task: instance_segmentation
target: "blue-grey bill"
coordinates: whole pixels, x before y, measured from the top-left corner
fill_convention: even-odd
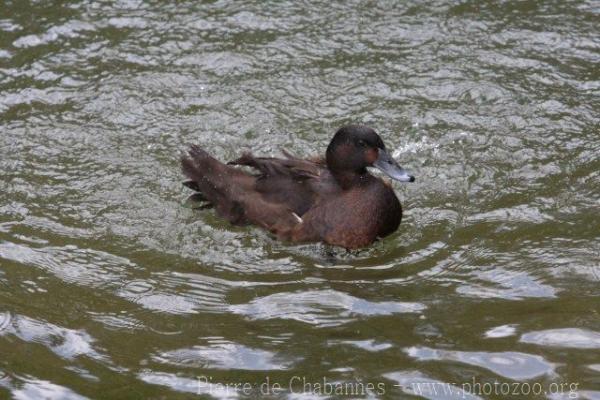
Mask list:
[[[379,149],[379,153],[378,158],[372,165],[377,168],[393,179],[402,182],[415,182],[415,177],[411,175],[404,169],[383,149]]]

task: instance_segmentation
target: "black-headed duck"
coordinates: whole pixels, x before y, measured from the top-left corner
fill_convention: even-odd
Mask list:
[[[189,180],[183,184],[197,192],[194,197],[204,203],[204,207],[213,206],[219,215],[236,225],[253,224],[263,227],[276,235],[279,239],[294,242],[322,242],[351,249],[364,247],[394,232],[401,222],[402,209],[399,201],[390,185],[368,172],[367,167],[378,168],[393,179],[403,182],[412,182],[416,179],[407,173],[388,153],[382,140],[372,128],[359,125],[347,125],[338,130],[327,148],[325,159],[303,160],[284,152],[285,158],[256,157],[248,153],[227,164],[218,161],[198,146],[192,144],[187,155],[181,159],[183,173]],[[258,172],[255,176],[234,166],[254,167]]]

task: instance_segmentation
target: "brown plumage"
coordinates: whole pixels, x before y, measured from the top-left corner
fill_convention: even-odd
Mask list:
[[[284,152],[285,158],[255,157],[248,153],[227,164],[220,162],[196,145],[191,145],[188,154],[181,158],[183,174],[189,178],[184,184],[195,191],[195,199],[205,202],[203,207],[213,206],[219,215],[236,225],[253,224],[263,227],[276,235],[279,239],[294,242],[314,242],[319,241],[352,249],[368,246],[379,237],[385,237],[396,230],[401,221],[402,209],[393,189],[387,184],[367,171],[366,167],[372,166],[380,169],[395,179],[402,181],[415,181],[387,153],[380,137],[370,128],[357,125],[349,125],[338,130],[327,149],[326,159],[303,160]],[[248,166],[258,171],[255,176],[235,166]]]

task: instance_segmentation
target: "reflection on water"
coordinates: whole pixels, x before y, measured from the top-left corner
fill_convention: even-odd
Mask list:
[[[141,381],[154,385],[161,385],[166,386],[176,391],[191,393],[199,395],[209,395],[212,397],[224,400],[231,399],[236,399],[240,397],[237,390],[234,388],[224,387],[215,383],[215,384],[208,383],[202,380],[180,377],[175,374],[169,373],[145,372],[140,372],[138,376]]]
[[[394,302],[371,302],[331,290],[325,291],[306,291],[294,293],[279,293],[252,300],[250,304],[233,305],[229,308],[232,312],[245,315],[253,319],[271,319],[275,318],[290,319],[320,326],[332,326],[352,321],[354,316],[368,315],[388,315],[396,313],[413,313],[422,311],[426,307],[418,303]]]
[[[249,348],[244,346],[222,340],[210,340],[214,343],[208,346],[195,346],[190,349],[182,349],[164,352],[152,358],[154,361],[167,364],[173,364],[182,366],[229,370],[233,369],[260,370],[276,370],[287,369],[290,367],[285,363],[277,363],[274,361],[275,355],[267,351]]]
[[[519,340],[525,343],[537,344],[543,346],[548,346],[585,349],[600,349],[600,332],[596,332],[577,328],[566,328],[562,329],[554,329],[524,333]]]
[[[286,384],[294,375],[340,382],[383,382],[386,394],[371,393],[365,398],[471,398],[460,385],[474,375],[482,381],[578,383],[580,398],[599,398],[600,319],[597,306],[600,260],[598,97],[600,93],[598,6],[594,1],[480,3],[467,1],[313,3],[213,2],[70,2],[6,2],[0,9],[0,349],[0,398],[130,398],[134,392],[139,398],[257,398],[256,386],[251,396],[197,379],[209,375],[214,384],[271,380]],[[221,160],[230,160],[246,149],[267,156],[280,155],[282,147],[299,156],[322,153],[336,127],[352,121],[375,126],[400,162],[420,177],[413,185],[395,186],[406,212],[399,232],[367,249],[352,253],[317,245],[289,246],[252,227],[229,227],[212,212],[186,209],[177,156],[188,142],[200,143]],[[454,383],[447,394],[414,392],[413,382]],[[293,393],[287,389],[280,397],[294,399],[328,398],[319,393]],[[569,398],[568,394],[553,393],[550,398]]]
[[[417,396],[431,400],[452,399],[461,399],[476,400],[481,398],[465,391],[460,387],[453,385],[448,385],[444,382],[429,378],[418,371],[400,371],[390,373],[385,375],[386,378],[396,382],[397,387],[403,392],[412,395]]]
[[[498,353],[490,352],[475,352],[449,351],[420,347],[412,347],[405,350],[408,355],[420,361],[435,360],[452,361],[464,363],[477,366],[488,369],[496,374],[509,379],[516,380],[528,380],[553,373],[554,367],[542,357],[518,352],[502,352]]]
[[[483,334],[487,338],[501,338],[505,337],[512,336],[516,333],[516,326],[514,325],[504,325],[496,327],[490,329]]]
[[[36,320],[23,316],[11,316],[7,313],[5,327],[0,333],[2,335],[14,335],[19,339],[26,342],[39,343],[47,347],[58,356],[67,359],[71,359],[83,355],[101,361],[107,358],[101,355],[93,349],[92,344],[95,341],[85,331],[77,331],[60,327],[41,321]]]
[[[52,383],[48,381],[31,379],[23,379],[19,386],[13,388],[10,384],[4,385],[2,381],[0,381],[0,385],[13,390],[11,390],[13,398],[17,400],[42,399],[54,399],[77,400],[84,400],[88,398],[75,393],[67,388]]]

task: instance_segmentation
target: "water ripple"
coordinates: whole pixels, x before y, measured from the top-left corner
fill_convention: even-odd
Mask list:
[[[352,321],[362,316],[390,315],[400,313],[420,313],[427,308],[422,303],[400,302],[372,302],[354,297],[344,293],[333,290],[311,290],[309,291],[279,293],[257,298],[246,304],[231,305],[229,308],[231,312],[243,315],[251,319],[290,319],[323,327],[340,325]]]
[[[143,371],[137,374],[139,379],[149,384],[166,386],[176,391],[181,392],[191,393],[199,395],[210,395],[223,400],[234,399],[239,399],[238,389],[227,387],[223,384],[208,382],[194,378],[188,378],[177,375],[179,374],[149,371]]]
[[[517,352],[473,352],[441,350],[424,347],[412,347],[404,350],[408,355],[420,361],[434,360],[449,361],[453,361],[481,367],[489,370],[503,377],[515,380],[527,380],[546,375],[554,376],[555,366],[540,356]]]
[[[452,385],[445,382],[433,379],[418,371],[397,371],[384,374],[384,377],[393,381],[397,382],[398,386],[402,392],[410,395],[422,397],[432,400],[453,399],[462,399],[477,400],[482,398],[466,392],[458,386]]]
[[[47,271],[55,275],[65,282],[69,282],[92,287],[112,286],[125,277],[127,273],[126,269],[135,267],[129,260],[103,252],[89,249],[81,249],[75,246],[32,248],[27,246],[6,242],[0,242],[0,258],[17,262],[26,265],[30,265]]]
[[[556,297],[557,289],[552,286],[543,283],[530,275],[525,271],[516,271],[497,267],[486,271],[474,271],[474,275],[480,280],[489,282],[488,286],[476,282],[472,282],[462,285],[457,288],[457,292],[465,295],[486,298],[500,298],[516,300],[528,297],[552,298]]]
[[[361,349],[372,352],[377,352],[389,349],[393,347],[392,343],[382,342],[378,342],[373,339],[368,340],[343,341],[338,341],[332,340],[327,344],[334,345],[349,345]]]
[[[80,356],[86,356],[97,361],[110,364],[110,359],[95,349],[93,345],[95,341],[88,333],[82,330],[75,330],[62,327],[43,321],[34,319],[21,315],[17,315],[12,317],[10,324],[0,334],[3,335],[13,335],[26,342],[33,342],[42,344],[58,356],[65,359],[70,360]]]
[[[512,336],[514,336],[516,333],[517,326],[513,324],[503,325],[495,327],[490,329],[484,333],[484,337],[489,338],[502,338]]]
[[[92,24],[85,22],[72,20],[63,25],[51,27],[46,33],[39,35],[29,35],[23,36],[13,42],[13,46],[17,48],[23,48],[34,47],[50,43],[62,38],[75,38],[79,36],[80,32],[95,31],[96,28]]]
[[[216,343],[205,346],[199,345],[189,348],[168,351],[152,356],[152,360],[160,363],[176,365],[187,367],[232,370],[230,369],[253,370],[259,371],[268,370],[283,370],[291,368],[291,362],[282,362],[278,360],[280,358],[273,353],[265,350],[250,348],[243,345],[226,341]]]
[[[48,381],[37,379],[25,378],[19,381],[18,388],[12,389],[12,395],[15,400],[45,399],[52,400],[86,400],[87,398],[78,394],[66,387],[58,385]]]
[[[565,328],[561,329],[553,329],[524,333],[519,340],[524,343],[529,343],[544,346],[583,349],[600,349],[600,332],[576,328]]]

